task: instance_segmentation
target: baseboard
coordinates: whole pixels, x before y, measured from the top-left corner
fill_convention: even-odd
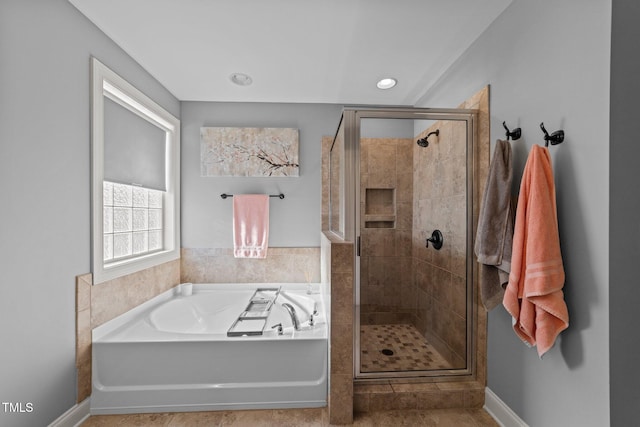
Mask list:
[[[87,398],[82,402],[75,405],[51,423],[48,427],[76,427],[81,425],[90,415],[90,398]]]
[[[484,409],[499,423],[501,427],[528,427],[528,425],[508,406],[494,393],[487,387],[485,390],[485,402]]]

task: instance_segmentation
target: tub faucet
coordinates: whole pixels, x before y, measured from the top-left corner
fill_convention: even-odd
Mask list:
[[[295,309],[291,304],[287,303],[283,303],[282,306],[286,309],[290,316],[295,330],[299,330],[300,328],[299,322],[296,313]]]

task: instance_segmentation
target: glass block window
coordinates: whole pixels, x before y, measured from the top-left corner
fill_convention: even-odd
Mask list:
[[[103,224],[104,262],[116,261],[163,250],[163,191],[104,181],[103,186]]]

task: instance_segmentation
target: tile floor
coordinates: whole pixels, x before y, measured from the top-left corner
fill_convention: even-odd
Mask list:
[[[386,324],[382,325],[361,325],[361,372],[391,372],[438,369],[448,369],[452,368],[451,364],[430,344],[426,340],[414,326],[409,324]]]
[[[310,409],[266,410],[170,413],[123,415],[109,415],[91,416],[81,427],[142,426],[191,427],[235,426],[248,427],[273,426],[286,427],[330,426],[327,408]],[[371,412],[364,414],[355,414],[353,426],[360,427],[378,426],[382,427],[411,426],[455,427],[495,427],[499,426],[488,413],[481,409],[445,409],[443,410],[408,410]]]

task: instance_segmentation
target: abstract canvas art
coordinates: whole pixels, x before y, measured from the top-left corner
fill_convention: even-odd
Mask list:
[[[201,151],[201,176],[205,177],[220,176],[271,177],[299,177],[299,162],[298,158],[299,136],[298,128],[243,128],[221,127],[202,127],[200,131]]]

